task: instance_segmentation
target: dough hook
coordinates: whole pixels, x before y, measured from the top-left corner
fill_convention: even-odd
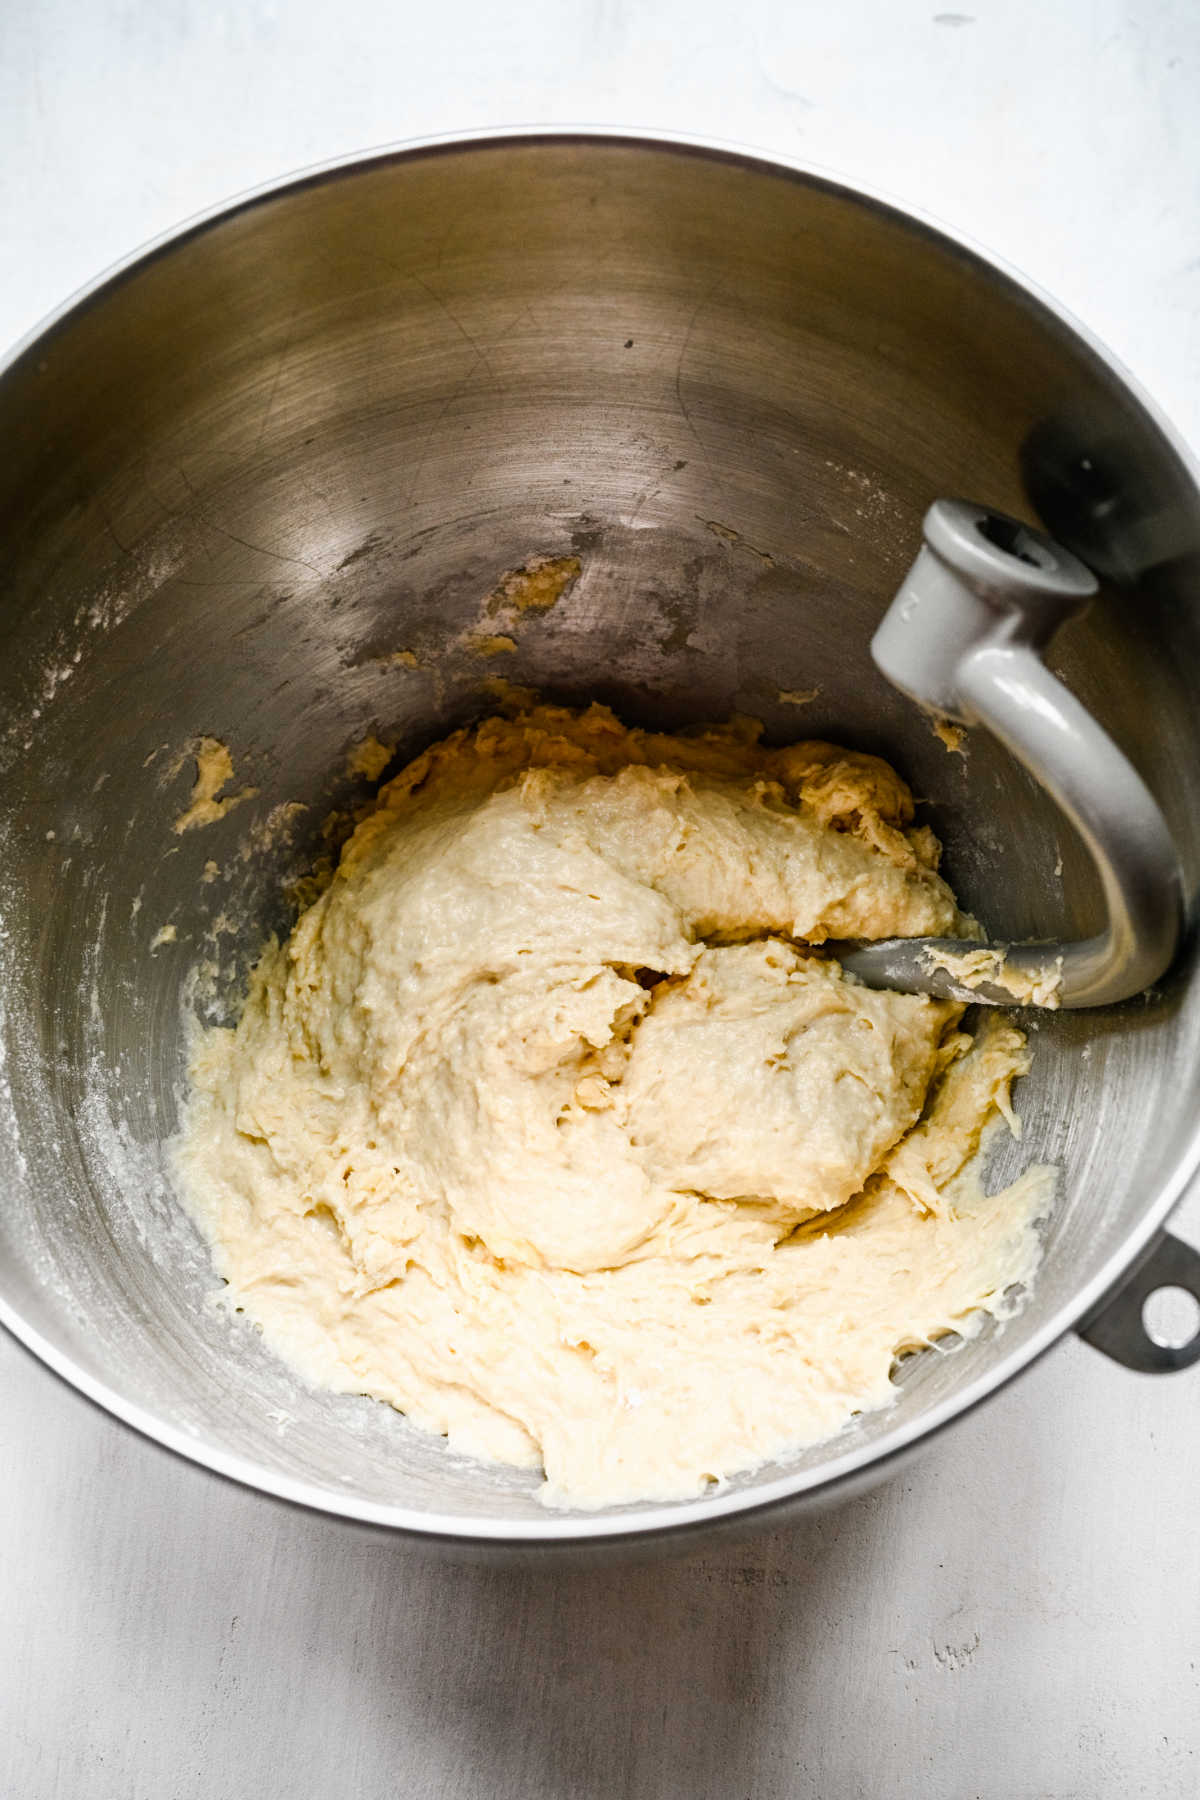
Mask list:
[[[1084,841],[1100,877],[1108,915],[1106,929],[1085,941],[1016,944],[941,938],[890,939],[837,949],[844,966],[869,985],[971,1002],[1075,1008],[1113,1003],[1138,994],[1158,978],[1174,958],[1182,927],[1182,885],[1178,858],[1163,815],[1146,785],[1108,735],[1045,665],[1041,657],[1061,624],[1081,611],[1099,586],[1092,572],[1059,544],[1008,515],[960,500],[937,500],[925,515],[923,547],[872,640],[872,656],[889,681],[918,704],[960,724],[984,724],[1053,797]]]

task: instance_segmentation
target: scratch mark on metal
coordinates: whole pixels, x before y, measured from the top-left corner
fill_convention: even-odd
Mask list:
[[[306,569],[319,579],[323,579],[325,571],[303,558],[276,551],[254,543],[218,524],[211,518],[204,504],[181,465],[179,471],[180,477],[197,504],[193,515],[200,525],[229,540],[260,555],[288,564],[294,564]]]
[[[293,339],[295,323],[298,316],[298,309],[294,309],[290,316],[285,329],[283,342],[278,354],[276,364],[258,432],[251,452],[252,456],[257,456],[271,415],[282,374],[284,364]]]
[[[450,322],[494,378],[495,373],[481,344],[467,328],[451,307],[424,278],[412,272],[410,279],[428,295],[438,309]]]
[[[709,448],[699,432],[683,394],[683,368],[701,313],[715,298],[722,288],[720,282],[713,285],[697,302],[686,327],[677,358],[674,379],[674,391],[678,409],[699,449],[714,483],[724,496],[724,485],[718,472],[713,463]]]

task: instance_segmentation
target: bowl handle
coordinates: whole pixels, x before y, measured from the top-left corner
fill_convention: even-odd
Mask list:
[[[1123,1277],[1121,1287],[1102,1302],[1076,1330],[1085,1341],[1125,1367],[1142,1373],[1163,1373],[1188,1368],[1200,1362],[1200,1314],[1196,1317],[1192,1335],[1181,1344],[1164,1343],[1152,1336],[1144,1317],[1147,1301],[1164,1290],[1179,1289],[1190,1295],[1200,1310],[1200,1252],[1167,1232],[1155,1240],[1132,1275]]]
[[[925,517],[923,547],[872,641],[872,654],[883,675],[918,704],[953,721],[984,724],[1051,794],[1081,836],[1096,865],[1107,907],[1107,926],[1098,936],[1075,942],[973,945],[952,939],[892,939],[842,954],[842,962],[865,981],[962,1000],[1071,1007],[1102,1005],[1129,998],[1155,982],[1174,957],[1182,929],[1182,883],[1178,859],[1166,822],[1147,786],[1112,739],[1045,665],[1041,657],[1060,625],[1079,612],[1098,589],[1095,576],[1062,546],[1007,515],[962,501],[938,500]]]

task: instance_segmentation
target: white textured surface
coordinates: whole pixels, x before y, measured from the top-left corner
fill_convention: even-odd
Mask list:
[[[1188,1800],[1200,1790],[1200,1373],[1156,1381],[1128,1376],[1072,1342],[931,1449],[912,1474],[806,1528],[684,1563],[574,1576],[451,1570],[220,1485],[135,1440],[60,1387],[5,1340],[0,1346],[0,1791],[25,1799],[164,1800],[229,1795],[609,1800],[784,1800]],[[598,120],[716,133],[810,160],[932,211],[1024,267],[1109,341],[1193,442],[1200,441],[1200,10],[1192,0],[955,0],[962,13],[904,0],[750,0],[736,8],[706,0],[527,0],[516,10],[475,1],[199,4],[196,0],[12,0],[0,9],[0,342],[14,337],[104,264],[191,212],[300,163],[421,132],[517,122]],[[1200,1238],[1197,1201],[1176,1222]]]

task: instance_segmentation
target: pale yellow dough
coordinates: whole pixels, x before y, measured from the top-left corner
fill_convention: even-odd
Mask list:
[[[204,736],[190,749],[196,765],[196,777],[189,799],[189,806],[174,820],[173,829],[176,834],[214,823],[226,816],[233,808],[258,794],[256,788],[245,788],[236,794],[217,798],[233,778],[234,766],[228,747],[217,739]]]
[[[959,1007],[860,987],[812,948],[827,939],[967,931],[902,782],[883,762],[815,743],[765,751],[748,725],[678,739],[626,730],[600,706],[579,715],[539,706],[438,744],[390,782],[347,846],[331,884],[257,968],[239,1027],[199,1037],[178,1161],[185,1194],[213,1243],[217,1268],[272,1346],[314,1383],[383,1398],[463,1451],[545,1470],[544,1499],[575,1506],[693,1495],[734,1472],[838,1432],[854,1413],[886,1403],[896,1355],[953,1329],[967,1333],[1033,1270],[1045,1185],[1033,1177],[988,1200],[964,1170],[1026,1061],[1023,1037],[998,1017],[974,1041],[958,1030]]]

